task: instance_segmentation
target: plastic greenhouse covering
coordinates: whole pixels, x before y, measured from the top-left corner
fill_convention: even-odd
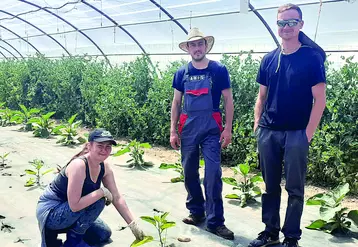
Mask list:
[[[204,33],[215,37],[215,44],[211,53],[215,56],[219,56],[224,53],[235,54],[241,51],[251,51],[258,54],[263,54],[275,48],[279,43],[276,24],[277,7],[289,1],[285,0],[134,0],[84,0],[80,1],[48,0],[0,0],[0,55],[1,59],[15,58],[20,59],[40,53],[49,58],[80,55],[96,56],[112,64],[132,59],[141,54],[149,54],[154,61],[167,61],[185,58],[185,54],[178,48],[179,42],[185,40],[191,27],[199,27]],[[300,6],[303,12],[303,19],[305,23],[303,31],[325,49],[333,58],[348,54],[353,55],[358,53],[358,1],[350,0],[298,0],[291,2]]]

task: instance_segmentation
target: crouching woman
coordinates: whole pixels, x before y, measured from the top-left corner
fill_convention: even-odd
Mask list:
[[[144,236],[143,232],[138,227],[123,197],[117,189],[112,169],[106,160],[110,155],[112,148],[116,143],[110,133],[103,129],[97,129],[90,133],[89,137],[84,149],[78,154],[74,156],[68,164],[60,170],[54,179],[46,188],[44,192],[40,197],[37,207],[37,217],[42,238],[41,247],[53,247],[62,246],[62,241],[57,239],[58,233],[66,233],[67,238],[62,247],[87,247],[107,242],[111,235],[111,230],[99,217],[106,204],[112,203],[129,226],[136,239],[142,240]]]

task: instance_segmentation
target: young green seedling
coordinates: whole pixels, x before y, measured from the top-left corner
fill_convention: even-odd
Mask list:
[[[153,166],[154,165],[150,162],[145,162],[143,158],[144,152],[143,148],[151,148],[151,145],[148,143],[140,143],[140,142],[136,140],[132,140],[129,144],[125,145],[125,147],[114,154],[113,156],[120,156],[126,153],[130,152],[131,159],[127,161],[129,167],[134,168],[144,169],[149,166]]]
[[[169,221],[166,219],[169,214],[169,212],[162,212],[158,210],[154,209],[153,210],[155,213],[154,217],[148,216],[141,216],[140,218],[145,221],[149,223],[155,227],[158,233],[160,247],[166,247],[166,237],[167,229],[175,226],[176,224],[175,222]],[[155,239],[151,236],[147,236],[144,240],[140,241],[139,240],[135,240],[131,245],[131,247],[135,247],[140,246],[146,243],[153,241]]]
[[[11,153],[7,152],[9,153],[5,153],[2,155],[0,155],[0,163],[1,161],[0,165],[0,168],[7,168],[7,156]]]
[[[232,189],[240,191],[236,194],[230,194],[225,196],[225,198],[232,199],[239,199],[240,201],[240,206],[242,207],[246,206],[246,205],[249,200],[253,200],[257,196],[261,195],[261,190],[257,185],[258,182],[262,182],[263,180],[261,174],[258,174],[251,177],[252,178],[249,177],[250,165],[246,164],[240,164],[238,169],[234,168],[230,168],[234,171],[234,176],[238,175],[236,174],[241,174],[243,177],[243,181],[239,182],[235,177],[225,177],[221,179],[226,183],[234,186]]]
[[[53,171],[53,169],[48,169],[43,172],[40,170],[44,167],[44,163],[43,161],[38,159],[34,159],[34,160],[29,162],[32,168],[30,169],[26,169],[25,172],[30,176],[31,176],[26,182],[25,187],[30,187],[35,185],[40,186],[42,185],[41,180],[44,175]]]
[[[77,114],[72,115],[67,121],[67,123],[62,124],[63,128],[61,128],[61,137],[57,142],[67,146],[68,145],[82,144],[86,142],[86,139],[78,135],[77,129],[78,129],[82,122],[81,120],[74,122],[76,121],[74,121],[77,116]]]
[[[328,233],[332,233],[336,232],[347,233],[351,227],[352,221],[358,227],[358,210],[352,210],[346,213],[349,209],[345,207],[343,208],[341,204],[346,195],[349,191],[349,183],[338,186],[331,191],[324,193],[320,193],[315,195],[307,200],[306,205],[316,205],[320,206],[320,219],[313,221],[310,225],[306,227],[307,229],[322,230]]]

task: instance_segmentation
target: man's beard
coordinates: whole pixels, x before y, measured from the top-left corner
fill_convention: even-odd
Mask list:
[[[205,58],[205,54],[201,56],[202,57],[196,58],[194,54],[194,56],[192,56],[192,59],[196,62],[200,62]]]

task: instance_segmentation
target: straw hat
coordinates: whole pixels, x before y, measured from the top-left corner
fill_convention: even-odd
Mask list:
[[[186,52],[188,52],[188,50],[187,43],[191,41],[197,41],[195,40],[205,39],[207,42],[207,46],[206,53],[210,52],[214,44],[214,37],[212,36],[206,36],[197,28],[192,28],[189,33],[188,35],[188,39],[187,40],[180,43],[179,46],[180,49]]]

